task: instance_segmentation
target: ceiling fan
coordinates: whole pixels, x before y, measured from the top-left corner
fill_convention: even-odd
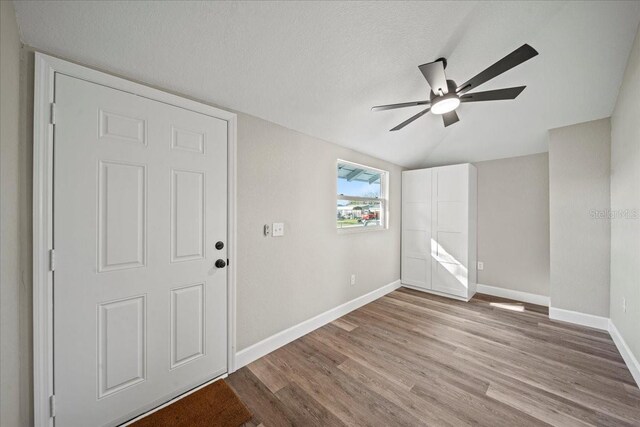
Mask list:
[[[398,131],[430,111],[434,114],[442,115],[445,127],[458,122],[459,118],[455,110],[462,103],[483,101],[506,100],[514,99],[527,87],[523,86],[473,93],[467,93],[493,78],[538,55],[537,51],[526,43],[522,46],[459,86],[452,80],[447,80],[444,70],[448,64],[445,58],[440,58],[433,62],[420,65],[419,68],[431,88],[429,100],[377,106],[372,107],[373,112],[415,106],[426,106],[427,108],[391,129],[391,131]]]

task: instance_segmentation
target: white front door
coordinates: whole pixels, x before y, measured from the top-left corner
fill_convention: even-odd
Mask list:
[[[227,272],[218,260],[227,261],[227,121],[57,73],[55,80],[54,192],[53,203],[55,260],[54,283],[54,384],[56,400],[55,427],[112,425],[122,422],[227,371]]]

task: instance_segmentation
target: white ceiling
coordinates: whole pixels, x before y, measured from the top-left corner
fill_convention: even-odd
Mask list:
[[[275,122],[284,126],[409,167],[500,158],[547,151],[547,129],[610,116],[640,18],[640,2],[273,2],[63,2],[15,1],[23,42],[38,49]],[[417,112],[419,107],[375,113],[369,110],[374,105],[426,99],[428,87],[417,66],[443,56],[448,58],[447,76],[460,84],[526,42],[539,51],[540,55],[482,86],[478,91],[527,84],[527,88],[516,100],[461,105],[458,111],[461,121],[445,129],[439,117],[428,114],[397,133],[388,130]]]

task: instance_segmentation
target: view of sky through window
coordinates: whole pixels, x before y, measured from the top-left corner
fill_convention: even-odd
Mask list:
[[[351,196],[368,197],[380,197],[380,184],[379,180],[375,183],[369,184],[368,182],[356,181],[348,181],[345,179],[338,178],[337,183],[337,193]]]

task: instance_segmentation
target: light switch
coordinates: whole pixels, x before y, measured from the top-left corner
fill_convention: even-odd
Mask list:
[[[482,271],[484,268],[484,263],[479,261],[478,263],[477,261],[477,270]]]
[[[284,223],[273,223],[272,226],[272,236],[275,237],[279,237],[284,235]]]

